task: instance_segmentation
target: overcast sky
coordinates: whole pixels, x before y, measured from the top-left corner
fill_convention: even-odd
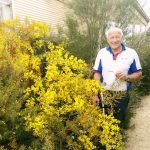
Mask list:
[[[150,19],[150,0],[139,0],[140,3],[142,7],[146,13],[149,17]]]

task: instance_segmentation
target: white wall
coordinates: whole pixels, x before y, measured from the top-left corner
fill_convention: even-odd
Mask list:
[[[65,11],[66,9],[63,3],[57,0],[13,0],[13,12],[14,17],[18,16],[22,22],[26,17],[33,19],[38,20],[45,22],[53,26],[56,26],[58,24],[62,24],[65,17]]]
[[[3,20],[12,19],[12,9],[11,5],[1,5],[0,8],[0,19]]]

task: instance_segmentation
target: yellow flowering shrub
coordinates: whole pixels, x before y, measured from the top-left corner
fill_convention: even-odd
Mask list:
[[[21,111],[23,110],[25,101],[24,91],[31,83],[30,81],[26,81],[24,75],[27,69],[32,68],[32,64],[35,69],[31,71],[39,70],[36,68],[39,58],[35,59],[33,56],[35,52],[34,50],[36,46],[34,43],[40,39],[38,38],[43,38],[48,36],[49,32],[49,27],[40,22],[31,21],[31,22],[27,21],[26,23],[20,23],[17,18],[14,20],[8,20],[4,22],[0,22],[0,98],[1,96],[0,105],[0,146],[5,147],[7,149],[14,149],[15,145],[18,149],[21,144],[28,145],[28,140],[33,141],[31,140],[32,136],[25,130],[24,123],[24,118],[21,117]],[[37,32],[37,28],[39,33],[39,37],[35,37],[34,33]],[[36,30],[32,29],[37,26]]]
[[[23,119],[19,118],[20,110],[25,100],[24,97],[24,91],[26,84],[24,81],[23,75],[25,71],[25,68],[27,68],[29,63],[28,62],[30,56],[27,54],[21,51],[20,46],[21,42],[22,42],[17,34],[12,28],[14,27],[15,29],[15,22],[11,21],[10,20],[7,24],[2,22],[0,24],[0,119],[0,146],[2,145],[6,148],[11,149],[15,149],[16,146],[17,148],[17,142],[16,138],[18,131],[19,133],[21,123]]]
[[[98,91],[103,92],[103,88],[101,88],[98,82],[93,80],[89,79],[90,70],[85,62],[69,54],[61,45],[54,46],[52,42],[48,42],[48,50],[42,55],[45,59],[46,66],[45,67],[45,73],[42,78],[42,74],[37,74],[40,70],[39,64],[41,56],[35,56],[35,60],[33,61],[30,69],[25,74],[25,78],[32,80],[33,84],[26,89],[26,96],[30,98],[26,101],[26,108],[27,116],[24,117],[26,121],[26,126],[28,130],[32,131],[34,135],[43,138],[48,135],[52,135],[52,142],[56,146],[55,149],[59,148],[62,149],[85,149],[89,150],[96,149],[98,145],[95,145],[94,138],[97,138],[102,145],[107,145],[108,149],[121,149],[122,143],[122,138],[120,134],[120,130],[118,126],[118,121],[111,116],[104,115],[100,109],[92,104],[92,96],[98,93]],[[36,72],[33,72],[34,69]]]
[[[32,22],[20,23],[17,19],[13,21],[7,21],[3,23],[2,31],[5,36],[5,49],[1,48],[5,51],[9,52],[9,57],[13,57],[13,68],[20,74],[25,85],[24,95],[25,101],[20,109],[18,116],[22,118],[21,126],[23,126],[26,132],[32,137],[30,143],[24,146],[31,147],[28,149],[52,149],[56,150],[59,149],[86,150],[99,149],[102,145],[107,147],[108,150],[115,149],[117,150],[122,149],[122,137],[118,125],[118,121],[111,115],[108,116],[102,113],[102,110],[97,106],[93,105],[93,95],[98,94],[99,91],[104,92],[103,88],[99,84],[99,82],[90,79],[90,70],[84,61],[73,56],[64,49],[62,44],[56,45],[46,39],[50,32],[48,26],[40,22],[30,21]],[[12,143],[13,139],[10,143]]]

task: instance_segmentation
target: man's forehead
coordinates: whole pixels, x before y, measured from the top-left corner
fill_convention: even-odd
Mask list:
[[[117,36],[122,36],[122,34],[118,31],[112,31],[108,33],[108,36],[114,36],[119,35]]]

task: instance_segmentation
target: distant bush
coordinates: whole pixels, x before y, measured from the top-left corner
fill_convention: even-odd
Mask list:
[[[139,33],[138,35],[134,35],[127,39],[128,45],[133,48],[137,51],[141,62],[142,68],[142,75],[143,73],[141,81],[136,86],[138,89],[138,91],[141,95],[150,94],[150,66],[149,68],[150,64],[150,54],[149,50],[150,44],[150,36],[146,35],[148,34],[143,33],[141,34]]]

